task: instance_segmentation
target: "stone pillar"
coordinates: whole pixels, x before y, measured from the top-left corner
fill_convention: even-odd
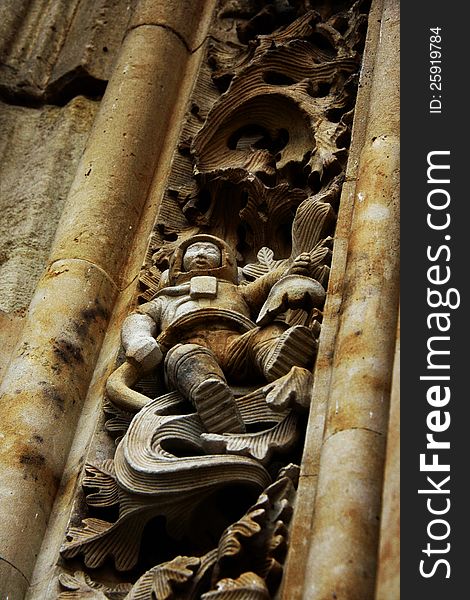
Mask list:
[[[315,385],[291,540],[291,555],[288,560],[282,598],[313,600],[373,600],[375,587],[383,474],[398,307],[399,279],[399,34],[399,3],[395,0],[384,0],[373,5],[369,19],[369,29],[380,26],[368,102],[358,100],[348,176],[343,188],[342,205],[339,217],[334,259],[317,366],[321,374]],[[363,86],[368,86],[367,58],[361,80]],[[344,280],[340,281],[335,268],[344,264]],[[356,155],[358,133],[361,150]]]
[[[386,461],[384,479],[382,507],[382,518],[380,532],[380,541],[376,593],[376,600],[394,600],[400,598],[400,362],[400,328],[398,327],[391,395],[390,416],[388,430]]]
[[[181,82],[189,58],[204,38],[205,19],[212,9],[212,3],[204,0],[174,4],[168,0],[139,3],[124,41],[120,54],[67,200],[46,271],[39,283],[30,306],[21,337],[1,387],[0,422],[0,550],[0,597],[18,600],[24,596],[58,489],[69,450],[112,310],[120,291],[127,288],[137,276],[138,266],[127,268],[128,255],[133,245],[156,166],[163,152],[175,107],[187,96],[188,82]]]

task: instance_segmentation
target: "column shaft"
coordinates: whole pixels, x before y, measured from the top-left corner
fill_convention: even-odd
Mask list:
[[[58,489],[67,457],[111,313],[120,291],[136,278],[139,268],[126,268],[158,161],[162,153],[181,89],[188,85],[181,81],[193,49],[203,40],[205,23],[202,18],[211,2],[199,0],[175,9],[173,1],[161,0],[153,3],[144,2],[137,7],[72,185],[56,235],[47,270],[38,285],[28,312],[21,338],[1,386],[0,424],[0,549],[0,597],[20,599],[24,596]]]

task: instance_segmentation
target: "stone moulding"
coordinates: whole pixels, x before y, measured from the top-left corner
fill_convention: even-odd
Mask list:
[[[301,476],[299,481],[297,510],[292,524],[292,535],[295,540],[309,539],[309,551],[293,543],[285,569],[282,598],[297,600],[304,598],[319,600],[334,595],[353,599],[398,597],[396,591],[398,573],[396,552],[387,557],[383,566],[387,565],[395,577],[376,581],[378,552],[385,445],[388,436],[392,445],[397,436],[396,421],[389,421],[389,404],[399,297],[399,63],[399,3],[394,0],[373,2],[354,124],[353,144],[343,191],[335,245],[338,250],[333,259],[329,291],[322,331],[321,362],[317,362],[314,390],[319,405],[311,411]],[[396,551],[397,546],[396,529],[386,529],[387,501],[382,512],[382,533]],[[384,493],[392,502],[393,494],[385,486]],[[394,518],[400,507],[394,502]]]
[[[0,94],[10,100],[18,100],[33,104],[64,104],[80,89],[84,95],[101,96],[109,79],[116,56],[128,23],[133,0],[122,2],[118,0],[71,0],[65,3],[37,0],[33,2],[15,2],[13,7],[7,5],[0,7],[0,20],[7,23],[6,29],[0,26],[1,35],[0,50],[0,73],[1,77]],[[13,14],[13,22],[8,23]]]
[[[212,40],[201,68],[147,254],[136,310],[125,320],[122,337],[124,353],[107,385],[107,430],[119,437],[114,456],[86,465],[83,483],[88,514],[76,514],[62,549],[63,566],[80,556],[87,569],[113,565],[114,576],[125,582],[128,570],[135,583],[126,598],[272,598],[279,586],[288,545],[288,529],[294,504],[299,462],[311,394],[312,372],[320,331],[337,211],[346,166],[367,10],[364,2],[347,2],[335,12],[310,10],[301,1],[258,11],[251,2],[221,2],[212,26]],[[110,598],[125,593],[93,582],[88,575],[61,575],[62,599],[81,589]],[[158,542],[150,550],[145,531],[158,531]],[[206,257],[197,259],[197,245],[205,247]],[[177,554],[165,556],[173,546]]]

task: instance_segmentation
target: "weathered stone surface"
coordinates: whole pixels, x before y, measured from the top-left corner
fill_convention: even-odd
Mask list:
[[[2,516],[0,544],[4,558],[29,578],[52,503],[59,486],[63,467],[74,430],[73,426],[80,411],[116,292],[115,287],[101,271],[84,261],[61,261],[51,265],[33,297],[25,326],[27,336],[10,364],[0,389],[2,396],[1,405],[0,490],[0,509]],[[2,588],[2,593],[6,596],[8,591]]]
[[[80,481],[85,459],[100,462],[106,458],[114,447],[114,441],[104,430],[104,417],[102,403],[105,382],[112,371],[116,360],[116,349],[119,345],[120,333],[120,326],[128,311],[128,306],[135,294],[134,287],[130,286],[118,296],[109,327],[102,346],[99,357],[78,422],[74,438],[61,481],[61,485],[55,500],[27,595],[28,600],[47,600],[58,597],[60,590],[58,578],[59,549],[63,541],[63,537],[72,512],[80,509]],[[91,450],[91,459],[88,453],[93,438],[96,445]]]
[[[340,328],[336,344],[325,436],[352,428],[363,428],[386,435],[387,428],[391,367],[394,349],[394,332],[397,316],[399,257],[397,244],[399,219],[398,184],[399,148],[397,136],[380,136],[364,148],[356,189],[356,203],[349,244],[349,261],[346,275]]]
[[[179,69],[186,74],[180,83],[179,92],[173,103],[171,117],[167,115],[163,129],[168,125],[164,144],[160,147],[161,161],[155,172],[147,202],[138,227],[134,232],[135,238],[127,256],[126,274],[122,279],[133,282],[121,292],[118,298],[111,324],[108,330],[83,409],[63,479],[64,486],[60,490],[50,518],[44,541],[32,580],[31,587],[27,597],[33,600],[48,600],[59,595],[59,585],[56,577],[57,563],[59,559],[59,550],[71,513],[76,514],[77,506],[80,511],[80,498],[77,494],[84,457],[91,445],[90,455],[92,460],[100,462],[109,455],[114,444],[112,440],[103,428],[104,416],[102,410],[102,401],[105,382],[114,367],[119,346],[121,325],[136,295],[137,278],[148,243],[148,238],[155,221],[155,215],[159,207],[172,157],[187,105],[187,101],[204,51],[201,49],[187,57],[187,63]],[[148,136],[144,136],[144,143],[148,145]],[[149,70],[149,75],[153,82],[153,72]],[[201,27],[207,26],[207,22],[201,22]],[[158,55],[158,47],[153,50]]]
[[[165,515],[169,534],[193,536],[188,528],[192,515],[220,487],[239,485],[262,489],[270,479],[263,464],[269,464],[272,453],[287,453],[295,443],[297,419],[290,412],[296,398],[307,391],[300,389],[311,379],[297,376],[296,368],[312,364],[316,348],[313,331],[302,325],[289,326],[268,321],[258,328],[252,319],[265,298],[267,307],[278,309],[277,298],[269,293],[281,284],[284,311],[292,305],[307,311],[321,308],[325,293],[320,284],[305,276],[310,270],[309,255],[303,255],[257,278],[255,282],[241,286],[234,251],[221,239],[205,234],[187,238],[176,250],[162,288],[155,299],[142,306],[124,322],[122,338],[127,360],[108,381],[107,391],[111,399],[128,412],[138,412],[118,446],[114,458],[100,465],[87,465],[84,487],[98,488],[98,492],[86,495],[89,506],[119,506],[119,518],[113,522],[85,518],[81,527],[70,527],[63,550],[65,559],[83,554],[86,567],[100,567],[108,557],[114,557],[116,569],[123,572],[136,566],[143,527],[155,515]],[[166,385],[154,400],[140,393],[141,403],[133,401],[132,388],[144,374],[152,373],[159,387],[163,385],[161,372],[153,372],[160,364],[164,367]],[[271,382],[269,390],[276,385],[284,388],[282,406],[286,412],[275,415],[263,401],[268,388],[257,389],[262,381]],[[245,385],[250,393],[236,396],[231,385]],[[185,448],[199,449],[196,456],[186,456]],[[210,530],[210,520],[201,518],[201,524]],[[197,414],[185,414],[192,403]],[[246,433],[245,428],[252,425],[257,433]],[[275,309],[270,316],[272,321],[280,311]],[[259,313],[269,315],[270,311],[261,307]],[[125,370],[120,385],[118,375]]]
[[[400,598],[400,362],[400,332],[398,328],[391,394],[391,403],[387,442],[387,449],[384,478],[380,540],[376,593],[375,600],[392,600]]]
[[[0,381],[2,380],[12,354],[18,339],[21,333],[24,317],[24,312],[20,311],[17,313],[6,313],[0,310],[0,323],[1,341],[0,364]]]
[[[130,23],[130,28],[134,28],[144,25],[151,25],[164,27],[172,31],[182,39],[188,50],[193,51],[203,43],[206,32],[206,28],[204,26],[213,10],[213,3],[205,0],[180,0],[171,4],[171,10],[167,0],[140,0],[139,8],[133,16]]]
[[[61,554],[68,560],[81,555],[87,568],[100,567],[111,557],[118,572],[137,566],[144,525],[157,515],[165,517],[168,546],[201,530],[203,543],[209,533],[214,538],[228,515],[224,505],[210,509],[212,498],[204,494],[242,483],[259,488],[266,484],[265,464],[275,472],[294,448],[295,423],[283,411],[301,411],[308,407],[310,374],[298,365],[311,366],[316,350],[315,338],[320,327],[323,290],[306,275],[327,281],[331,238],[347,151],[359,58],[355,45],[367,15],[345,3],[343,35],[330,23],[321,23],[319,15],[298,5],[289,17],[291,26],[283,30],[276,16],[267,35],[256,38],[256,43],[232,52],[236,31],[232,22],[219,46],[214,44],[200,75],[159,215],[150,251],[159,254],[157,268],[149,275],[148,301],[124,323],[123,344],[127,359],[108,380],[107,395],[118,405],[109,428],[124,435],[115,453],[102,463],[87,463],[83,484],[90,513],[73,518]],[[194,250],[196,240],[221,247],[230,260],[208,266],[209,249],[203,255],[207,263],[194,270],[184,252]],[[164,27],[146,18],[132,29],[132,35],[160,28],[178,38],[169,20]],[[109,519],[93,517],[93,508],[108,509],[117,508]],[[279,523],[277,553],[283,557],[285,532]],[[220,81],[224,69],[233,82],[224,95]],[[278,565],[271,589],[276,590],[282,568]],[[132,421],[118,411],[139,412]],[[259,340],[265,326],[273,335]],[[277,410],[270,414],[264,398]],[[306,376],[290,376],[295,368]],[[240,337],[247,348],[235,347]],[[254,428],[253,433],[241,430],[246,425]],[[315,268],[302,271],[302,262]],[[272,461],[273,452],[285,455]],[[251,353],[252,365],[244,364]],[[144,374],[150,381],[138,382]],[[250,4],[249,13],[259,10]]]
[[[9,596],[5,597],[12,600],[15,598],[23,598],[28,586],[28,581],[24,575],[10,564],[0,557],[0,580],[5,587],[9,590]]]
[[[318,397],[324,408],[312,407],[298,495],[306,497],[309,489],[316,501],[311,503],[311,511],[304,504],[294,516],[293,534],[311,537],[309,559],[304,564],[305,553],[294,551],[288,561],[283,598],[324,600],[337,593],[338,598],[373,598],[385,443],[383,439],[387,431],[389,394],[398,304],[398,135],[397,4],[386,1],[382,13],[382,2],[374,3],[371,10],[369,38],[353,132],[352,154],[342,196],[328,298],[326,306],[314,387],[314,397]],[[356,468],[347,456],[349,443],[355,446]],[[342,528],[337,526],[341,514],[349,515]],[[328,474],[333,474],[343,486],[336,488]],[[367,540],[359,529],[367,522]],[[293,548],[305,538],[294,537]],[[305,523],[312,523],[310,533],[306,532]],[[377,518],[369,519],[371,506]],[[374,43],[379,50],[374,55]]]
[[[320,471],[315,506],[315,517],[307,571],[304,577],[303,598],[324,600],[336,597],[351,600],[362,600],[373,598],[376,572],[377,530],[380,518],[380,497],[377,493],[376,474],[382,472],[385,443],[384,438],[375,433],[362,430],[349,430],[337,433],[325,442],[322,451],[322,461],[330,467]]]
[[[73,96],[82,85],[83,92],[93,96],[102,95],[122,40],[135,0],[71,0],[67,2],[51,2],[47,0],[31,0],[18,2],[14,0],[0,4],[0,27],[3,34],[0,38],[0,95],[12,99],[19,99],[29,103],[47,101],[61,104],[64,100]]]
[[[84,269],[75,282],[80,290],[78,304],[67,286],[59,292],[57,282],[63,282],[65,275],[50,278],[50,272],[41,280],[26,323],[21,349],[14,356],[4,381],[5,402],[1,406],[2,424],[11,442],[5,449],[5,462],[11,465],[12,444],[21,439],[32,450],[41,437],[47,447],[42,460],[38,458],[31,467],[46,470],[51,475],[42,477],[42,484],[33,495],[34,485],[26,483],[16,468],[3,472],[8,503],[1,510],[6,514],[5,537],[1,544],[6,554],[30,576],[44,530],[45,518],[49,514],[81,406],[102,341],[106,322],[114,302],[117,290],[111,279],[132,282],[139,267],[131,261],[134,271],[124,275],[135,234],[159,155],[168,151],[163,147],[165,138],[177,142],[173,134],[165,137],[174,111],[182,111],[179,94],[191,86],[179,78],[188,65],[189,54],[181,40],[163,27],[140,27],[128,35],[110,86],[110,92],[93,130],[84,160],[97,156],[99,165],[104,165],[96,194],[93,184],[87,189],[88,169],[79,171],[64,210],[71,213],[70,219],[64,216],[56,236],[55,248],[63,251],[60,256],[50,256],[53,271],[60,265],[82,265]],[[77,323],[84,306],[92,305],[97,291],[88,285],[87,272],[101,279],[107,310],[99,335],[91,336],[87,348],[82,348],[67,338],[58,346],[51,337],[55,327],[67,332],[70,324]],[[66,422],[51,431],[50,408],[41,404],[41,381],[46,381],[55,389],[79,385],[79,392],[72,399]],[[42,324],[49,335],[48,339],[38,329],[38,300],[52,312],[56,306],[58,316],[53,323]],[[25,548],[17,539],[21,534],[17,526],[18,519],[28,525],[30,516],[38,514]],[[70,377],[62,372],[52,360],[58,356],[77,364]],[[79,465],[62,480],[67,487],[62,496],[67,499],[76,479]],[[20,389],[15,383],[19,377],[23,383],[24,403],[17,405],[10,403],[10,396]],[[39,403],[32,403],[28,390],[39,398]],[[198,63],[197,52],[189,62],[195,67]],[[33,357],[25,351],[30,347],[38,350]],[[83,254],[73,250],[82,241]],[[108,197],[114,189],[111,206],[107,204]],[[60,405],[65,397],[54,395]],[[32,437],[28,432],[28,427],[35,427]],[[59,512],[70,508],[59,504]],[[97,235],[83,240],[91,231]],[[169,70],[165,66],[170,63],[176,68]],[[83,454],[83,446],[78,455],[78,462]],[[10,593],[2,587],[1,595]],[[148,144],[153,135],[155,144]],[[110,272],[109,278],[101,266]],[[24,404],[25,412],[18,412]]]
[[[63,216],[59,224],[55,242],[51,252],[51,260],[66,258],[78,258],[91,261],[108,273],[112,279],[125,286],[128,282],[120,281],[132,240],[144,206],[156,161],[161,151],[168,124],[167,115],[171,114],[180,86],[180,71],[186,63],[187,51],[179,39],[163,28],[139,27],[128,34],[124,43],[121,56],[116,65],[115,77],[111,80],[96,119],[90,141],[80,161]],[[171,62],[173,70],[166,68]]]
[[[0,309],[8,312],[27,308],[38,280],[45,267],[52,242],[77,163],[82,152],[97,110],[97,103],[79,96],[62,108],[49,106],[36,109],[0,104]]]
[[[190,83],[179,84],[179,76],[192,61],[188,60],[187,48],[193,49],[206,34],[199,37],[200,30],[193,35],[192,17],[199,22],[202,3],[180,3],[173,9],[168,2],[143,2],[124,46],[125,59],[118,63],[116,80],[110,86],[109,94],[99,117],[90,144],[90,151],[84,156],[71,192],[66,216],[62,219],[52,259],[54,261],[52,266],[77,262],[92,263],[91,268],[102,274],[112,289],[111,298],[118,287],[129,287],[124,291],[129,295],[139,269],[134,260],[127,264],[128,252],[134,244],[134,254],[138,246],[142,250],[142,241],[135,243],[135,236],[143,211],[149,211],[143,216],[150,223],[149,214],[155,215],[155,206],[161,201],[164,186],[163,181],[168,171],[170,156],[162,146],[170,140],[176,141],[175,129],[180,125],[173,111],[173,103],[180,102],[177,111],[181,114],[181,95],[186,93],[194,80],[190,78]],[[226,103],[226,97],[222,99],[199,143],[192,145],[185,136],[190,131],[195,135],[197,128],[186,128],[181,140],[181,155],[185,153],[186,167],[191,166],[190,155],[196,156],[198,182],[203,186],[200,190],[206,193],[209,189],[215,199],[218,184],[217,171],[226,169],[226,173],[231,169],[230,161],[236,155],[243,160],[236,161],[237,167],[249,172],[248,180],[244,182],[248,203],[233,210],[230,207],[233,198],[243,201],[243,196],[227,194],[224,203],[214,203],[206,215],[203,209],[208,197],[201,194],[200,200],[192,197],[188,188],[177,189],[178,207],[173,188],[168,191],[174,195],[170,203],[167,201],[163,211],[163,219],[159,220],[155,234],[156,239],[160,233],[163,236],[157,242],[174,242],[178,236],[178,225],[189,223],[189,229],[213,226],[214,232],[222,237],[226,234],[237,248],[241,265],[248,254],[254,260],[256,255],[258,263],[245,264],[245,276],[251,269],[252,280],[261,274],[274,270],[273,264],[286,262],[277,258],[291,260],[305,249],[318,259],[319,278],[328,279],[328,266],[322,262],[330,251],[327,245],[312,251],[310,246],[306,248],[302,244],[299,250],[293,235],[292,250],[284,238],[287,225],[292,225],[286,216],[299,209],[299,217],[293,229],[300,229],[302,222],[310,223],[298,206],[308,194],[299,189],[293,194],[290,186],[299,176],[307,187],[306,177],[286,168],[290,161],[278,158],[278,153],[274,154],[274,149],[279,141],[275,128],[280,123],[276,120],[276,110],[272,110],[271,102],[265,112],[263,102],[258,103],[256,92],[252,94],[254,106],[250,105],[251,97],[245,98],[248,108],[254,108],[253,115],[260,114],[260,120],[267,128],[260,137],[259,131],[245,131],[243,128],[246,125],[244,109],[234,114],[236,118],[232,120],[233,105],[229,104],[238,93],[252,93],[251,84],[254,82],[246,79],[247,86],[240,85],[240,79],[232,89],[238,92]],[[351,516],[348,511],[357,508],[360,517],[348,521],[343,533],[344,548],[340,548],[345,556],[350,538],[364,542],[357,563],[350,571],[341,563],[339,571],[350,574],[352,581],[357,574],[366,572],[367,585],[361,590],[368,594],[370,589],[370,580],[373,578],[374,564],[372,558],[373,539],[376,530],[375,523],[366,523],[369,528],[363,541],[355,529],[364,525],[363,512],[369,494],[371,499],[369,506],[375,506],[377,477],[374,474],[380,473],[380,467],[377,466],[383,453],[380,446],[383,441],[375,432],[384,432],[385,414],[380,413],[371,421],[371,407],[375,408],[374,399],[367,395],[367,386],[369,383],[362,378],[352,386],[354,393],[365,389],[366,392],[360,399],[356,393],[352,394],[350,399],[341,405],[341,419],[330,411],[327,424],[329,437],[324,445],[324,460],[329,464],[340,458],[342,470],[338,470],[344,481],[354,481],[345,495],[343,504],[341,499],[337,504],[348,519]],[[58,596],[57,581],[50,581],[57,562],[57,554],[53,548],[56,547],[58,538],[63,535],[65,521],[70,512],[70,500],[75,496],[76,509],[73,518],[78,522],[77,515],[81,511],[76,496],[78,476],[85,452],[90,444],[91,430],[97,419],[99,421],[99,402],[103,394],[103,383],[117,354],[117,324],[122,320],[125,309],[122,303],[119,307],[109,341],[106,343],[88,395],[78,433],[67,469],[62,479],[63,488],[59,494],[48,538],[44,542],[44,559],[39,565],[34,584],[30,591],[31,599],[37,600],[40,594],[43,599]],[[330,125],[322,129],[314,110],[310,114],[312,131],[322,131],[318,136],[317,157],[308,162],[310,192],[318,189],[316,186],[329,185],[337,167],[341,170],[345,165],[345,149],[336,145],[347,137],[351,114],[348,116],[347,121],[337,126],[335,143],[331,144],[329,137]],[[324,474],[320,480],[319,502],[323,520],[320,523],[319,542],[327,531],[335,510],[328,506],[325,493],[331,491],[334,499],[340,493],[339,481]],[[228,441],[217,439],[218,433],[202,433],[200,437],[206,435],[205,439],[215,448],[221,448],[220,452],[231,452],[258,459],[260,456],[257,448],[253,451],[256,434],[253,434],[249,445],[241,446],[238,434],[234,434]],[[238,28],[240,39],[254,40],[257,23],[276,23],[283,11],[280,3],[273,3],[271,12],[262,8],[253,18],[244,18],[245,22]],[[283,383],[283,392],[278,390],[273,396],[278,412],[293,406],[300,411],[307,406],[309,398],[304,389],[309,377],[303,378],[299,385],[301,401],[296,404],[297,400],[291,396],[290,379]],[[295,140],[290,149],[296,146],[295,161],[301,170],[305,165],[305,149],[310,152],[313,140],[301,135],[307,119],[294,117],[296,125],[289,133],[291,140]],[[218,32],[224,29],[219,27],[223,13],[228,21],[222,21],[228,30],[232,30],[228,37],[233,36],[235,30],[233,14],[254,11],[254,2],[225,2],[219,6]],[[264,65],[267,68],[254,69],[253,74],[264,79],[256,83],[266,91],[270,86],[288,87],[301,84],[302,81],[287,81],[283,78],[288,76],[285,73],[272,73],[269,60]],[[227,578],[220,582],[226,589],[217,590],[211,597],[232,597],[238,593],[248,593],[250,581],[234,579],[234,573],[228,573]],[[273,548],[276,556],[275,560],[276,576],[280,578],[281,564],[285,555],[285,541],[287,534],[282,522],[274,524],[277,535],[273,538]],[[316,451],[321,446],[321,433],[325,422],[325,411],[318,406],[312,411]],[[109,441],[103,442],[99,422],[92,453],[101,458],[109,456]],[[315,457],[303,468],[304,477],[310,477],[314,481],[318,472],[319,453],[312,451],[310,446],[306,455]],[[260,243],[264,236],[263,229],[270,230],[273,223],[281,224],[285,228],[273,229],[277,234],[272,236],[276,246],[276,259],[273,252]],[[195,298],[207,298],[214,294],[214,282],[200,281],[194,283]],[[275,193],[272,193],[272,186],[252,182],[260,173],[268,178],[286,176],[290,184],[276,185]],[[220,59],[213,79],[218,81],[218,86],[226,75],[237,78],[243,70],[239,63],[233,72],[224,72],[224,57]],[[311,100],[307,96],[323,91],[322,84],[328,83],[317,79],[315,86],[297,91],[302,96],[302,107]],[[320,199],[320,204],[332,203],[337,208],[338,184],[333,191],[330,187]],[[191,103],[191,113],[195,120],[202,122],[207,114],[208,107]],[[44,510],[38,511],[39,530],[45,523],[40,522],[49,509],[51,500],[41,487],[40,494],[44,500]],[[69,344],[61,348],[62,353],[79,361],[81,349]],[[304,528],[293,528],[297,535],[308,535],[311,516],[303,510]],[[93,363],[103,336],[94,337],[95,347],[85,350]],[[371,214],[365,209],[366,226],[375,225],[377,214],[372,202]],[[264,583],[256,581],[256,597],[268,598],[269,596]],[[271,49],[263,47],[263,40],[260,45],[261,52],[256,51],[255,62],[263,63],[265,49],[272,59]],[[326,27],[315,32],[322,31],[325,36],[320,36],[325,44],[325,40],[338,39],[333,30]],[[244,237],[236,227],[231,227],[241,215],[246,231],[252,233]],[[317,331],[321,317],[317,308],[317,313],[308,317],[310,326]],[[42,435],[36,432],[29,441],[28,451],[33,451]],[[164,435],[153,435],[149,448],[167,441]],[[65,77],[59,81],[66,81],[71,68],[69,65],[67,55],[59,57],[63,59]],[[181,442],[183,451],[187,440],[176,427],[172,436]],[[345,190],[349,199],[355,200],[356,194],[350,182],[346,182]],[[368,181],[367,173],[362,179],[367,192],[380,184]],[[260,401],[250,397],[243,407],[246,414],[254,408],[248,404]],[[150,181],[159,157],[162,159],[154,177],[153,186],[149,194]],[[303,232],[302,243],[310,244],[312,231]],[[213,177],[214,188],[204,188],[206,176]],[[11,425],[19,421],[14,411],[7,415]],[[302,61],[290,61],[289,69],[306,65]],[[299,495],[301,502],[306,502],[308,495],[304,487]],[[199,98],[208,90],[202,85],[193,99]],[[159,266],[172,254],[166,247]],[[383,365],[379,359],[377,373],[372,374],[380,379]],[[291,310],[288,319],[305,318]],[[53,286],[44,295],[45,301],[50,302],[50,294],[54,292]],[[83,386],[88,384],[90,372],[88,371],[83,375]],[[354,462],[347,453],[357,451],[359,457]],[[149,471],[147,468],[138,487],[145,484]],[[277,106],[277,113],[285,117],[282,102]],[[147,279],[153,286],[155,281],[152,281],[153,274],[161,275],[157,268]],[[343,398],[341,384],[335,389],[338,398]],[[368,166],[369,171],[381,163],[371,160]],[[146,56],[150,47],[158,57],[154,61],[152,56]],[[357,271],[351,270],[355,277],[365,277],[359,268]],[[201,427],[196,418],[196,426],[190,432],[192,436]],[[241,182],[236,175],[230,185],[235,187]],[[272,95],[289,97],[289,93],[277,91]],[[333,356],[323,357],[324,363],[332,364]],[[72,305],[68,318],[76,315],[76,307]],[[188,237],[197,231],[184,230],[183,237]],[[27,484],[26,502],[33,496]],[[395,137],[390,139],[390,146],[383,145],[394,150]],[[283,294],[273,312],[277,311],[284,300]],[[274,36],[272,43],[282,45],[282,40]],[[333,225],[334,217],[325,220],[328,227]],[[322,16],[326,18],[332,14],[322,8]],[[168,64],[176,65],[168,77]],[[178,180],[180,164],[175,167],[176,176],[174,179]],[[341,347],[341,352],[347,356],[347,344]],[[357,343],[352,349],[358,354],[361,350]],[[263,146],[273,133],[268,149]],[[149,145],[149,138],[154,136],[155,146]],[[329,590],[328,581],[318,584]],[[342,237],[343,249],[346,255],[347,244]],[[366,422],[374,431],[365,431],[356,427],[367,429]],[[236,150],[227,160],[227,147],[230,151]],[[340,226],[345,232],[350,226],[343,223]],[[214,8],[210,2],[204,4],[208,10]],[[338,330],[329,329],[332,339]],[[207,94],[213,100],[213,86]],[[20,357],[15,357],[13,364],[20,364]],[[162,454],[164,461],[168,461],[168,452]],[[279,156],[289,156],[289,151],[279,153]],[[196,448],[197,444],[192,445],[192,439],[189,439],[189,447]],[[79,12],[87,3],[83,2],[78,7]],[[166,63],[160,72],[160,60]],[[343,65],[347,74],[351,65]],[[37,547],[38,536],[31,542]],[[67,580],[74,590],[72,577]],[[373,370],[377,366],[373,360],[370,365]],[[263,460],[269,460],[267,451],[263,456]],[[26,435],[23,429],[17,429],[21,435]],[[330,549],[328,537],[325,552]],[[26,335],[34,329],[29,325]],[[343,326],[342,333],[347,332],[347,326]],[[333,307],[341,308],[341,301]],[[278,161],[279,171],[273,166]],[[369,443],[365,440],[368,435],[372,441]],[[194,76],[194,67],[188,66]],[[301,313],[301,304],[295,308]],[[136,356],[142,356],[142,347]],[[333,280],[333,285],[337,285],[338,278]],[[323,383],[329,385],[328,376]],[[11,388],[13,380],[7,378]],[[156,72],[156,82],[153,80],[153,73]],[[331,98],[320,102],[330,103]],[[161,107],[163,120],[158,113]],[[54,82],[48,88],[54,90]],[[359,248],[360,240],[354,240]],[[315,483],[310,491],[316,491]],[[355,327],[354,317],[350,323]],[[377,146],[385,140],[379,139]],[[354,284],[351,299],[354,298]],[[369,313],[376,317],[374,310]],[[35,392],[34,383],[30,387]],[[195,469],[200,479],[201,473]],[[47,363],[47,350],[44,356]],[[40,374],[41,366],[35,375]],[[295,196],[295,201],[288,196]],[[175,217],[175,222],[168,216]],[[270,589],[277,589],[273,584]],[[129,81],[126,76],[131,73]],[[130,528],[133,535],[137,533]],[[264,227],[266,220],[269,226]],[[127,102],[120,99],[126,97]],[[211,223],[211,215],[215,216]],[[14,373],[14,365],[10,373]],[[56,64],[61,64],[60,58]],[[293,100],[296,94],[291,94]],[[56,375],[62,375],[59,370]],[[94,494],[96,500],[99,494]],[[172,418],[167,420],[171,424]],[[47,475],[43,478],[47,482]],[[256,160],[250,161],[255,156]]]

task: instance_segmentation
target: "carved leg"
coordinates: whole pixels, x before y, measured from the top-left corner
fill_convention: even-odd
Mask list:
[[[209,433],[240,433],[245,431],[245,427],[232,393],[214,355],[210,350],[196,344],[179,344],[168,352],[165,362],[165,371],[168,385],[177,390],[194,405],[200,418]]]
[[[317,343],[313,332],[305,326],[298,325],[282,329],[280,325],[272,325],[260,330],[254,339],[253,350],[256,362],[269,383],[287,374],[293,366],[311,368],[317,351]]]

